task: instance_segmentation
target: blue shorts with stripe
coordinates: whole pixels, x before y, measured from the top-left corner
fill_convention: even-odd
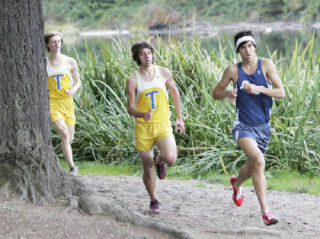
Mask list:
[[[236,122],[232,130],[232,135],[235,141],[238,143],[238,139],[243,138],[250,138],[256,141],[258,145],[259,148],[263,154],[267,151],[269,143],[271,136],[271,128],[269,123],[257,126],[249,126],[241,122]],[[236,148],[240,149],[239,146]]]

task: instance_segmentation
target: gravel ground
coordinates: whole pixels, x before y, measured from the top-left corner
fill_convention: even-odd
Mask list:
[[[231,198],[232,192],[231,187],[194,180],[185,181],[175,180],[157,180],[157,195],[160,202],[161,213],[157,215],[151,215],[148,210],[149,199],[141,178],[130,176],[78,176],[80,180],[92,190],[97,197],[116,203],[125,209],[168,225],[186,233],[192,238],[200,239],[215,238],[265,238],[288,238],[292,239],[299,238],[320,238],[320,221],[319,204],[320,196],[272,191],[268,191],[267,195],[270,208],[280,221],[277,225],[265,227],[261,218],[258,202],[253,189],[249,187],[244,187],[245,200],[243,206],[239,208],[234,205]],[[96,215],[90,216],[75,210],[66,210],[66,202],[61,200],[52,205],[38,206],[22,201],[15,196],[10,195],[0,192],[0,239],[5,238],[33,239],[40,238],[98,238],[133,239],[137,238],[156,239],[171,239],[175,237],[153,229],[136,226],[126,222],[120,222],[109,216]]]

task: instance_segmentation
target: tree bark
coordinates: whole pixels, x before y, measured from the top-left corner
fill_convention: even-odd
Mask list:
[[[93,196],[93,192],[85,187],[78,178],[70,176],[68,172],[61,168],[53,150],[51,139],[51,128],[49,104],[49,99],[45,61],[44,25],[41,0],[0,0],[0,137],[0,190],[16,191],[25,199],[30,199],[33,203],[42,204],[54,201],[56,197],[63,196],[69,199],[70,208],[78,208],[89,214],[104,214],[113,215],[121,221],[128,221],[136,225],[151,227],[175,235],[179,238],[190,238],[185,233],[151,219],[139,216],[127,209],[123,209],[115,204],[98,200]]]
[[[49,100],[45,62],[44,29],[41,0],[0,0],[0,64],[1,68],[0,77],[0,186],[9,183],[12,189],[18,191],[24,198],[28,198],[38,205],[52,200],[61,193],[71,194],[70,181],[65,179],[69,177],[60,167],[52,147],[51,136],[51,126],[49,110]]]

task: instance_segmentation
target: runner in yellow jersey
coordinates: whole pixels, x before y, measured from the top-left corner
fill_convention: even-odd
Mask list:
[[[143,176],[143,181],[147,190],[151,200],[150,205],[150,211],[156,214],[160,212],[159,204],[155,192],[154,164],[153,157],[153,147],[156,143],[160,149],[156,158],[157,173],[159,178],[164,179],[166,172],[166,164],[173,164],[177,157],[177,151],[175,139],[173,135],[170,119],[170,112],[168,95],[166,89],[168,88],[174,103],[177,116],[175,126],[176,130],[180,127],[180,134],[185,134],[185,129],[181,111],[180,95],[171,74],[170,70],[153,64],[154,56],[154,50],[151,44],[144,41],[133,44],[131,49],[133,58],[140,68],[130,76],[127,82],[127,112],[135,118],[135,128],[134,132],[135,146],[139,152],[142,162],[144,171]]]
[[[80,78],[76,61],[72,58],[64,55],[60,52],[63,41],[62,35],[58,32],[52,32],[45,33],[45,44],[50,56],[47,59],[47,66],[48,82],[50,101],[50,106],[51,120],[61,136],[61,140],[62,150],[70,168],[71,175],[77,175],[77,168],[74,164],[71,145],[74,137],[75,121],[75,111],[73,99],[74,94],[81,86]]]

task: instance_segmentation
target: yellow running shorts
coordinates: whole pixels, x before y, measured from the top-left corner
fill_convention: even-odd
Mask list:
[[[171,123],[168,119],[168,121],[152,123],[150,122],[144,122],[136,121],[135,125],[134,136],[135,142],[135,146],[138,151],[149,151],[153,146],[156,142],[164,138],[170,137],[174,137],[172,130]]]
[[[50,106],[51,120],[53,123],[58,120],[63,120],[66,124],[68,126],[74,126],[75,124],[75,108],[74,104],[73,99],[71,96],[70,98],[59,100],[54,100],[50,99]]]

